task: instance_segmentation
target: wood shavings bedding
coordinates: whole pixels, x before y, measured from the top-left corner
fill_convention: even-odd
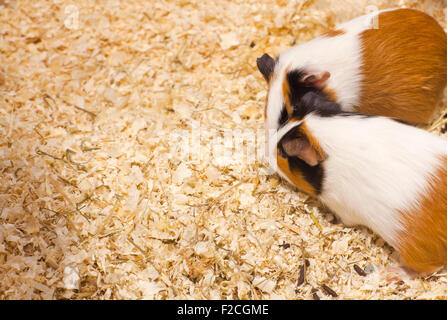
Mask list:
[[[250,138],[262,136],[266,87],[254,61],[265,52],[278,53],[296,43],[307,41],[339,23],[365,13],[372,8],[413,7],[430,13],[446,28],[446,4],[441,1],[220,1],[63,1],[4,0],[0,4],[0,230],[0,299],[312,299],[316,295],[321,299],[447,299],[446,270],[424,279],[396,281],[384,269],[398,265],[393,250],[366,228],[348,228],[334,222],[334,217],[311,199],[279,180],[278,175],[268,175],[264,164],[257,158],[248,158],[235,146],[226,161],[214,156],[223,148],[226,134],[239,130]],[[189,162],[185,162],[179,142],[186,136],[192,145]],[[431,129],[434,133],[445,134],[444,111]],[[189,135],[196,126],[200,126],[200,136]]]

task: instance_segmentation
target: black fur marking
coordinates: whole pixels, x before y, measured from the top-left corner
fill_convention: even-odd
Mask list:
[[[300,130],[300,125],[298,125],[285,134],[281,139],[277,146],[279,153],[282,158],[287,158],[289,167],[292,172],[297,171],[301,173],[306,181],[314,188],[317,195],[321,194],[324,175],[324,169],[321,164],[314,166],[310,166],[304,161],[297,157],[288,156],[283,147],[283,143],[289,140],[299,138],[303,138],[307,139]]]
[[[321,91],[316,88],[312,86],[302,82],[302,80],[306,75],[305,71],[298,69],[291,71],[287,73],[286,78],[290,87],[290,101],[292,105],[296,105],[304,94],[310,91]]]
[[[351,116],[355,116],[361,118],[373,118],[382,117],[377,115],[362,114],[364,113],[346,111],[341,111],[339,112],[334,114],[334,115],[347,117]],[[390,118],[388,119],[395,120],[391,118]],[[325,116],[323,115],[322,115],[323,117]]]
[[[305,76],[305,71],[299,70],[294,70],[288,73],[286,77],[290,88],[289,98],[293,111],[289,118],[303,119],[308,114],[312,112],[322,117],[341,116],[359,116],[363,118],[381,117],[377,115],[372,115],[355,112],[343,111],[341,107],[338,103],[331,100],[325,92],[310,85],[304,83],[300,80]],[[416,124],[395,118],[388,118],[397,122],[408,125],[414,125]],[[280,123],[283,125],[286,121],[282,120],[283,116],[281,112],[281,119]]]
[[[319,115],[325,117],[333,116],[338,114],[342,112],[341,106],[337,103],[330,100],[327,97],[322,91],[316,92],[311,91],[304,94],[301,99],[299,107],[295,108],[294,106],[294,112],[291,116],[299,117],[303,118],[303,117],[311,112],[314,112]]]
[[[354,112],[342,111],[335,114],[334,115],[347,117],[352,116],[356,116],[356,117],[364,119],[369,118],[384,118],[405,125],[414,126],[412,127],[417,126],[415,127],[421,126],[421,128],[424,128],[424,125],[418,123],[414,123],[404,120],[397,118],[387,117],[378,115],[362,114],[364,113]],[[320,116],[325,116],[320,114]]]
[[[340,105],[330,100],[327,94],[319,89],[311,85],[302,82],[303,77],[307,74],[303,70],[297,69],[287,73],[286,78],[290,88],[289,99],[292,109],[293,109],[291,117],[301,119],[311,112],[317,111],[323,115],[331,115],[341,110]],[[283,115],[281,114],[281,120]]]
[[[288,115],[287,110],[285,104],[286,103],[283,103],[280,116],[278,123],[279,123],[279,127],[283,126],[287,121],[288,119]]]
[[[280,118],[278,121],[280,126],[284,125],[290,118],[303,119],[308,114],[312,112],[322,117],[329,117],[337,115],[344,116],[351,116],[355,115],[365,117],[373,117],[373,115],[359,114],[361,113],[343,111],[341,107],[338,103],[331,100],[325,92],[301,81],[306,74],[303,70],[297,69],[287,73],[286,78],[290,87],[289,100],[293,110],[291,115],[287,115],[285,105],[282,106]],[[406,123],[398,119],[391,119],[404,123]]]
[[[323,167],[319,164],[315,166],[310,166],[304,161],[296,157],[288,157],[288,161],[291,171],[297,170],[302,173],[305,180],[309,182],[309,184],[313,186],[318,196],[322,190],[322,186],[324,175],[324,171]]]
[[[267,82],[268,82],[271,74],[273,73],[275,65],[275,61],[272,57],[265,53],[262,57],[258,58],[257,59],[257,66],[259,70],[264,77]]]

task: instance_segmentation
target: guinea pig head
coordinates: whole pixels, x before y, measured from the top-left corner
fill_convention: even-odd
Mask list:
[[[276,159],[277,169],[282,176],[286,177],[288,181],[303,191],[314,196],[318,195],[321,191],[323,175],[324,171],[323,164],[327,156],[322,149],[320,145],[308,129],[305,121],[292,121],[282,128],[287,130],[285,133],[279,130],[280,135],[276,150]]]
[[[288,65],[283,64],[280,56],[275,59],[265,53],[263,56],[257,59],[257,67],[267,82],[268,86],[268,91],[267,102],[265,107],[266,129],[272,129],[276,130],[293,116],[296,117],[295,113],[302,114],[302,99],[305,94],[309,92],[313,92],[333,101],[336,100],[335,92],[327,89],[327,82],[330,77],[330,73],[324,70],[310,69],[309,68],[303,69],[301,68],[293,69]]]

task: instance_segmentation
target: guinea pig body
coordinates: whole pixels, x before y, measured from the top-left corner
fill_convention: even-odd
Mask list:
[[[300,106],[300,99],[307,92],[311,91],[338,103],[343,110],[398,118],[414,124],[426,125],[432,120],[447,82],[447,35],[438,23],[430,16],[420,11],[409,9],[391,9],[372,13],[352,20],[308,42],[300,44],[280,54],[275,60],[266,54],[257,60],[257,66],[269,84],[268,99],[265,112],[266,118],[266,130],[277,130],[280,125],[287,121]]]
[[[424,130],[383,117],[373,116],[342,112],[320,113],[314,110],[300,120],[291,120],[276,133],[275,138],[278,144],[270,143],[270,161],[280,174],[297,187],[316,197],[340,218],[347,225],[363,225],[375,232],[397,250],[405,266],[419,273],[428,274],[447,264],[447,141]]]

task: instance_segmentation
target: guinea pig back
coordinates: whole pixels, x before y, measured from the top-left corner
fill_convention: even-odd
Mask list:
[[[293,119],[280,128],[276,137],[276,154],[271,153],[279,173],[300,189],[316,197],[332,211],[347,225],[363,225],[375,232],[397,250],[405,266],[419,273],[427,274],[435,271],[447,263],[447,140],[412,126],[387,118],[354,113],[322,114],[311,112],[302,119]]]

